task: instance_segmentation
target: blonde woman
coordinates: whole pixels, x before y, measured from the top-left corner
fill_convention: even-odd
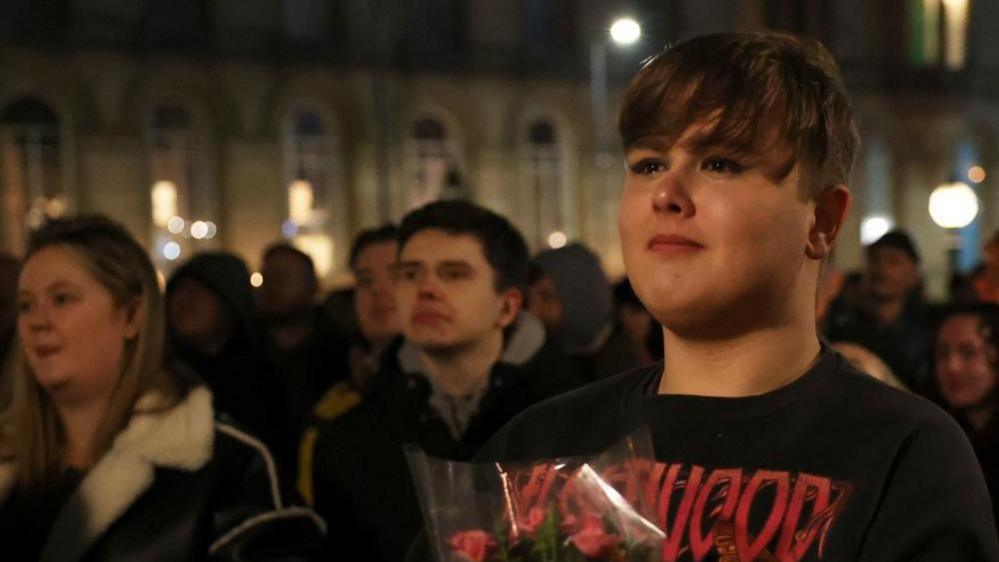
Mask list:
[[[269,452],[255,438],[233,427],[215,421],[209,390],[164,362],[164,311],[156,273],[144,251],[122,227],[100,216],[50,222],[32,236],[18,284],[17,309],[18,343],[8,364],[0,422],[0,540],[5,558],[51,560],[143,560],[252,559],[256,548],[264,546],[271,555],[304,556],[322,534],[322,522],[306,509],[284,507]]]

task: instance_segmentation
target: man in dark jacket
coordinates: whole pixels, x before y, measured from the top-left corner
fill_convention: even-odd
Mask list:
[[[544,332],[538,320],[520,312],[529,264],[526,243],[508,220],[465,201],[434,202],[407,215],[400,226],[397,301],[404,338],[391,347],[364,400],[320,426],[315,444],[311,483],[317,511],[329,521],[329,552],[347,560],[379,560],[395,562],[403,558],[414,535],[422,526],[419,506],[401,445],[414,442],[433,456],[466,461],[500,427],[525,407],[576,385],[566,373],[564,359],[544,344]]]
[[[923,297],[921,276],[919,270],[920,259],[915,245],[908,234],[901,230],[894,230],[884,235],[865,249],[866,259],[861,303],[853,308],[841,307],[829,317],[826,335],[831,342],[854,342],[874,352],[907,387],[916,392],[926,394],[931,388],[931,353],[933,333],[933,310]]]
[[[315,403],[332,383],[349,377],[348,340],[316,302],[319,284],[312,259],[302,251],[286,243],[270,245],[264,252],[262,263],[263,285],[260,290],[258,306],[264,325],[267,358],[274,364],[279,378],[286,389],[284,400],[297,438]]]

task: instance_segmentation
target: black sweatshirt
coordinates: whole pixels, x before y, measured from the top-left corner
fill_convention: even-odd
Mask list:
[[[737,549],[739,560],[824,561],[999,561],[999,547],[988,494],[979,465],[963,432],[952,418],[926,400],[889,387],[851,368],[844,358],[825,348],[814,367],[793,383],[766,394],[739,399],[656,394],[663,364],[632,371],[538,404],[519,415],[487,443],[477,461],[526,460],[599,453],[633,429],[646,424],[651,428],[658,465],[655,475],[657,522],[669,535],[662,560],[720,560],[719,549]]]

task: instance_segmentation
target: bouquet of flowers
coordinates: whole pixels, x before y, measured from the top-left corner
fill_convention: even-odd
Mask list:
[[[653,461],[649,436],[647,431],[628,436],[605,453],[590,459],[572,458],[519,463],[473,464],[430,458],[417,449],[407,449],[407,454],[422,507],[429,540],[438,562],[644,562],[658,559],[665,534],[650,522],[649,506],[644,505],[635,489]],[[624,497],[640,498],[630,503]]]

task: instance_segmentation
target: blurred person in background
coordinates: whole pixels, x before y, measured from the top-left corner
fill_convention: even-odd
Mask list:
[[[258,308],[264,329],[267,355],[276,367],[278,375],[287,389],[286,404],[296,433],[300,434],[313,407],[330,385],[349,376],[349,341],[318,303],[319,283],[312,259],[302,251],[286,243],[279,243],[266,248],[262,260],[263,283],[258,294]]]
[[[902,390],[908,390],[902,382],[892,373],[890,368],[875,354],[863,347],[853,343],[845,342],[835,342],[830,344],[831,348],[842,355],[855,368],[859,371],[867,374],[889,385]]]
[[[321,539],[321,522],[308,509],[284,507],[267,450],[256,439],[230,425],[215,420],[210,391],[164,360],[164,310],[156,273],[143,249],[121,226],[101,217],[52,221],[32,234],[18,288],[18,328],[20,345],[11,364],[12,400],[0,414],[0,539],[6,559],[68,562],[78,560],[155,560],[163,562],[197,560],[246,560],[279,555],[287,559],[306,559]]]
[[[573,243],[566,246],[541,252],[534,258],[528,297],[528,310],[543,322],[548,336],[572,361],[574,373],[588,381],[597,380],[642,365],[642,353],[616,321],[610,284],[595,253],[581,244]]]
[[[999,231],[996,231],[986,242],[983,246],[983,262],[976,272],[970,278],[970,290],[966,290],[969,297],[980,302],[999,303]]]
[[[353,386],[363,393],[367,389],[367,384],[378,368],[383,352],[401,332],[396,296],[396,284],[394,268],[397,259],[398,243],[396,239],[398,231],[394,225],[388,224],[377,228],[363,231],[356,238],[350,253],[350,263],[355,279],[354,310],[358,325],[358,333],[350,354],[351,378]]]
[[[352,316],[357,320],[357,332],[354,336],[350,352],[350,378],[333,383],[314,407],[311,421],[303,431],[299,453],[299,489],[311,490],[313,456],[320,426],[357,405],[369,389],[369,383],[379,368],[385,351],[400,334],[400,324],[398,316],[394,267],[397,257],[397,228],[390,223],[382,226],[360,232],[353,243],[350,261],[355,280]]]
[[[643,365],[657,361],[663,356],[663,339],[662,328],[645,307],[635,293],[629,281],[626,277],[614,285],[613,292],[615,309],[618,322],[625,334],[627,334]]]
[[[0,254],[0,369],[1,371],[16,334],[16,304],[17,282],[20,271],[20,261],[12,256]]]
[[[991,303],[953,305],[942,312],[936,333],[934,358],[936,389],[942,405],[954,415],[968,434],[982,467],[992,498],[993,508],[999,516],[999,414],[999,324],[999,306]]]
[[[919,255],[909,235],[900,229],[887,233],[866,248],[863,294],[859,305],[830,316],[826,331],[827,338],[831,341],[856,343],[877,355],[906,386],[915,392],[925,394],[930,390],[931,368],[930,364],[933,336],[933,310],[923,297]]]
[[[547,344],[540,321],[521,311],[530,258],[523,237],[505,218],[465,201],[440,201],[409,212],[398,229],[397,302],[399,322],[404,336],[389,347],[363,401],[320,423],[312,443],[302,442],[314,450],[303,454],[314,462],[302,465],[300,491],[330,523],[329,552],[346,560],[401,561],[423,521],[402,448],[403,443],[417,444],[430,455],[453,460],[469,460],[494,432],[526,407],[577,385],[568,374],[565,358]]]
[[[215,409],[260,437],[274,453],[282,469],[282,476],[290,477],[294,466],[295,439],[284,402],[278,398],[284,395],[284,389],[262,352],[255,331],[252,289],[247,268],[243,261],[232,254],[221,252],[208,252],[195,255],[172,274],[166,286],[165,298],[167,315],[168,340],[174,355],[202,378],[213,394]]]

